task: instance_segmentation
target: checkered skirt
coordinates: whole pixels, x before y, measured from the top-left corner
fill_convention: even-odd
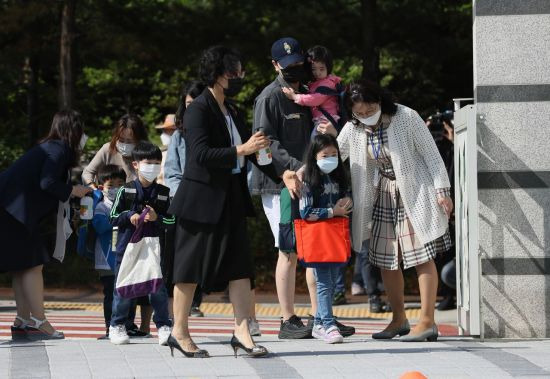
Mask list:
[[[404,269],[420,265],[434,259],[437,254],[445,252],[451,248],[452,242],[448,231],[442,236],[426,244],[422,244],[415,233],[414,229],[406,213],[396,181],[390,178],[395,178],[387,142],[386,124],[382,133],[375,132],[369,135],[368,158],[378,167],[380,180],[373,209],[373,225],[369,251],[369,261],[377,267],[388,270],[399,270],[399,254],[401,254]],[[373,147],[376,151],[376,160]]]

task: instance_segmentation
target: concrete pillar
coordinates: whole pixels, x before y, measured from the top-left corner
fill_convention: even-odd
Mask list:
[[[479,224],[479,246],[481,254],[481,319],[486,337],[537,338],[550,337],[550,0],[474,0],[474,86],[477,116]]]

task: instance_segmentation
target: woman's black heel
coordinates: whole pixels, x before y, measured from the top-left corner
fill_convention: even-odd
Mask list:
[[[208,352],[206,350],[202,350],[202,349],[192,352],[185,351],[179,344],[175,338],[171,335],[170,335],[168,339],[167,344],[170,348],[172,357],[174,356],[174,348],[178,350],[187,357],[190,358],[206,358],[210,357]]]
[[[264,347],[260,345],[255,345],[254,347],[250,348],[245,347],[239,340],[234,334],[230,342],[231,346],[234,350],[235,358],[237,358],[237,352],[239,348],[243,349],[247,354],[248,356],[253,357],[260,357],[265,356],[268,354],[268,350]]]

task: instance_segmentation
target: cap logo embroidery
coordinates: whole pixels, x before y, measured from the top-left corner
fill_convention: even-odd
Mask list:
[[[286,42],[284,42],[283,46],[287,54],[291,54],[291,46]]]

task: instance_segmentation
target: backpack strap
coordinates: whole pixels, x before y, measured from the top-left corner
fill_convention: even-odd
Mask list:
[[[128,210],[132,209],[136,199],[137,195],[137,191],[136,186],[134,181],[131,181],[124,184],[124,201],[125,199],[124,209]]]
[[[338,89],[334,89],[326,86],[320,86],[315,89],[314,93],[319,93],[323,95],[332,96],[340,96],[340,91],[339,93]]]
[[[320,106],[317,107],[319,110],[328,121],[332,123],[335,128],[339,131],[340,129],[340,127],[338,123],[332,116],[330,113]]]
[[[156,198],[153,200],[154,204],[153,207],[157,213],[166,214],[168,210],[169,199],[170,189],[163,185],[157,184]]]
[[[344,106],[344,102],[345,86],[341,83],[337,83],[335,89],[325,86],[320,86],[316,88],[314,92],[317,93],[328,96],[337,96],[338,100],[340,112],[339,112],[341,117],[337,122],[330,113],[320,106],[317,107],[326,119],[335,127],[338,132],[340,131],[347,120],[345,113]]]

